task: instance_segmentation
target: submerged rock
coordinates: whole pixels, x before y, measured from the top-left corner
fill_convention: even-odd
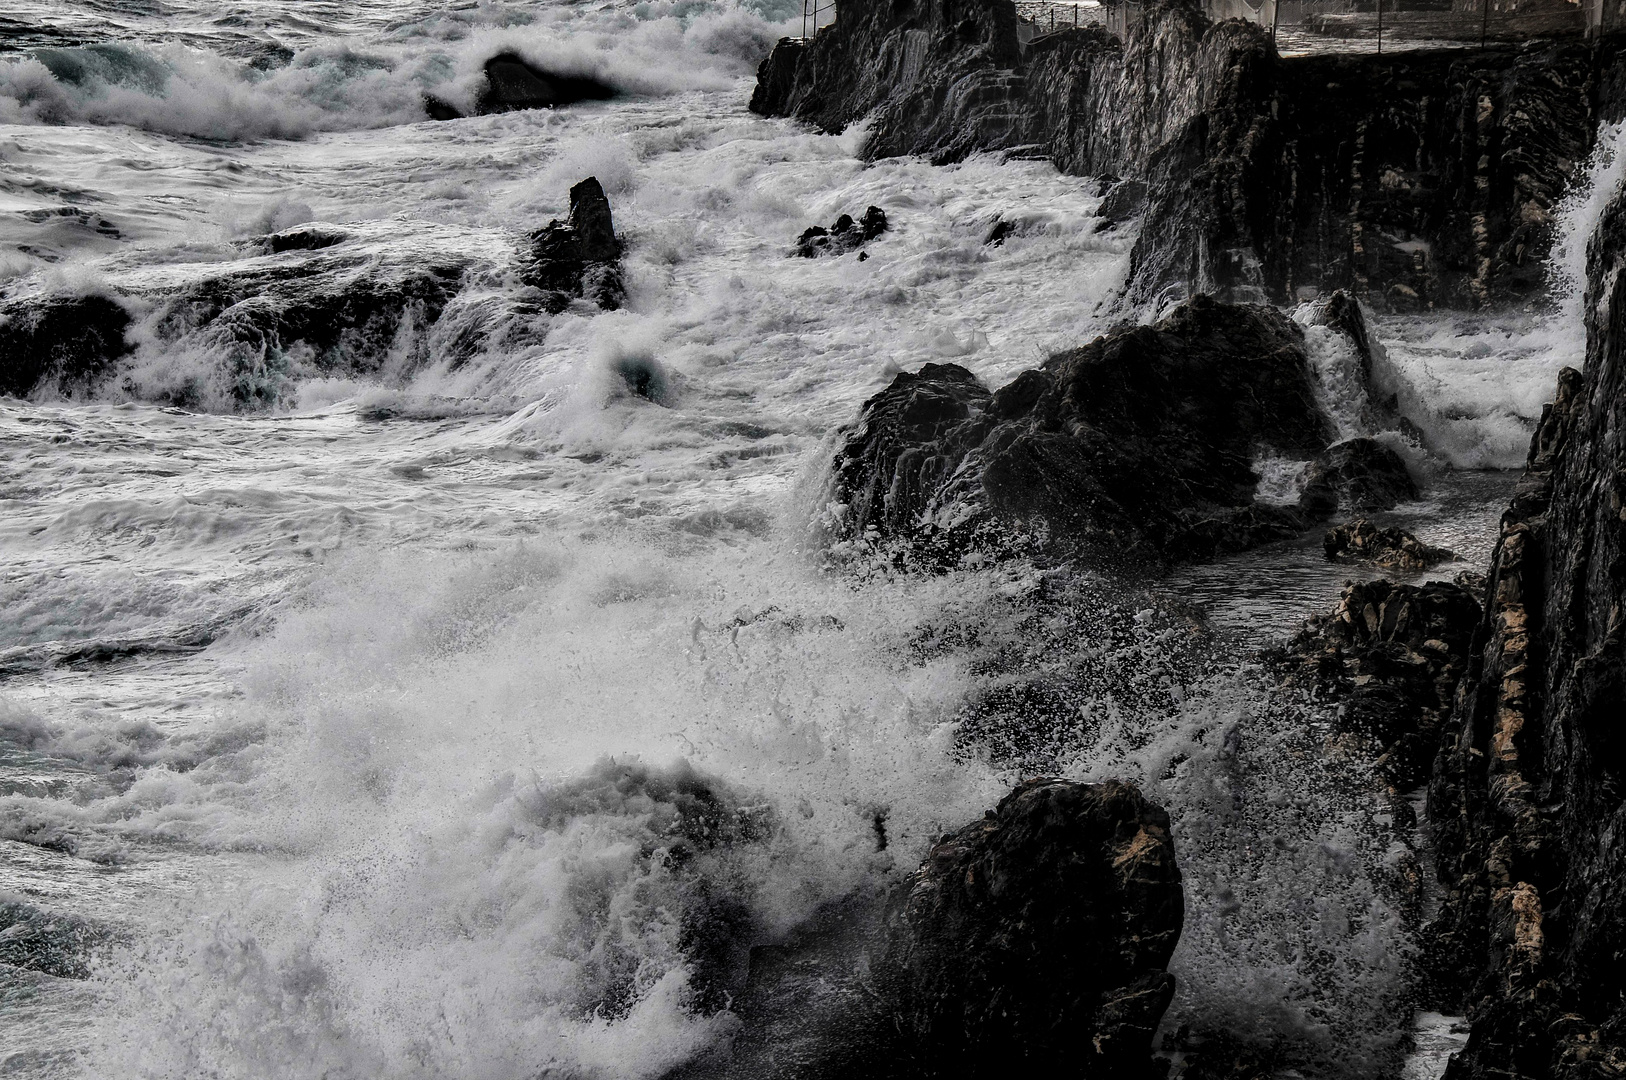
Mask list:
[[[1422,570],[1457,558],[1452,551],[1422,543],[1412,534],[1396,527],[1380,529],[1369,520],[1362,517],[1329,530],[1323,540],[1324,553],[1329,561],[1364,561],[1385,568],[1403,570]]]
[[[543,307],[554,315],[564,310],[573,298],[582,297],[604,310],[617,310],[626,297],[620,262],[622,244],[615,234],[610,203],[596,177],[589,177],[571,188],[569,217],[566,222],[554,220],[530,236],[530,250],[520,276],[524,283],[543,291]]]
[[[814,226],[804,231],[798,239],[794,255],[810,258],[827,255],[838,256],[858,249],[887,230],[888,222],[884,211],[872,204],[857,222],[848,214],[841,214],[828,230],[820,226]]]
[[[1114,781],[1096,785],[1041,779],[1020,784],[985,818],[938,842],[894,901],[884,979],[905,1043],[921,1075],[993,1078],[1028,1071],[1110,1077],[1136,1075],[1149,1066],[1151,1037],[1174,993],[1174,978],[1165,970],[1183,924],[1184,898],[1166,814],[1130,785]]]
[[[125,336],[132,319],[120,302],[102,295],[42,296],[0,302],[0,394],[22,397],[46,385],[63,394],[86,390],[107,376],[118,359],[131,352]]]
[[[1392,449],[1373,439],[1363,437],[1346,440],[1327,448],[1311,463],[1304,477],[1299,505],[1313,518],[1326,518],[1340,510],[1359,513],[1393,509],[1399,502],[1414,501],[1419,497],[1419,491],[1403,459]]]
[[[1601,216],[1588,247],[1585,374],[1566,369],[1532,439],[1526,470],[1502,522],[1483,603],[1478,645],[1429,784],[1429,815],[1445,897],[1434,940],[1438,970],[1472,1019],[1469,1040],[1446,1071],[1449,1080],[1617,1076],[1626,1066],[1626,706],[1626,349],[1626,199],[1616,198]]]
[[[930,364],[914,375],[901,375],[867,403],[833,464],[837,499],[845,508],[838,530],[845,537],[897,538],[954,553],[968,545],[1025,536],[1102,561],[1148,562],[1202,558],[1299,533],[1307,522],[1296,509],[1255,502],[1254,456],[1262,446],[1301,461],[1327,448],[1331,424],[1316,404],[1299,327],[1271,307],[1225,305],[1200,296],[1155,325],[1118,329],[1084,347],[1055,355],[992,394],[962,367]]]

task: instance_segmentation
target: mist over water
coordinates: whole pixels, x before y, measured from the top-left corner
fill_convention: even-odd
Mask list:
[[[1240,1031],[1307,1076],[1375,1077],[1403,1055],[1415,990],[1416,857],[1355,765],[1325,752],[1329,708],[1276,694],[1245,653],[1336,593],[1339,571],[1252,610],[1253,633],[1213,633],[1169,592],[1057,577],[1020,564],[911,578],[880,561],[831,562],[816,539],[831,434],[899,370],[952,360],[993,385],[1136,314],[1112,306],[1133,235],[1095,229],[1099,187],[1031,161],[860,162],[863,130],[832,138],[746,113],[752,70],[793,12],[768,5],[196,5],[158,13],[30,2],[0,52],[0,283],[7,296],[114,294],[132,312],[134,353],[98,392],[0,401],[0,851],[0,942],[38,942],[29,965],[0,951],[1,1072],[16,1076],[657,1077],[729,1035],[744,949],[911,871],[935,837],[979,816],[1025,774],[1132,779],[1171,813],[1188,899],[1168,1026]],[[1573,300],[1555,316],[1378,320],[1391,390],[1411,428],[1385,435],[1429,478],[1471,565],[1488,555],[1493,495],[1453,504],[1451,470],[1515,467],[1560,365],[1580,361]],[[165,291],[212,271],[262,273],[269,294],[430,263],[456,264],[460,286],[434,325],[412,313],[330,355],[254,353],[173,316]],[[512,253],[587,174],[604,183],[628,249],[625,310],[544,315],[513,305]],[[482,61],[504,49],[620,89],[610,103],[428,123],[423,94],[469,107]],[[787,258],[799,231],[875,203],[894,223],[863,261]],[[1557,269],[1569,268],[1620,172],[1613,129],[1566,221]],[[1347,357],[1323,340],[1316,367],[1342,435],[1361,433]],[[320,252],[267,252],[259,237],[313,222],[344,233]],[[1250,577],[1292,569],[1292,550],[1251,555]],[[1000,248],[982,244],[996,218],[1016,225]]]

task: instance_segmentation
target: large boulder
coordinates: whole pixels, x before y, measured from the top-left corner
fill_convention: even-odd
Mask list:
[[[596,177],[589,177],[569,189],[570,210],[566,222],[555,220],[531,235],[529,254],[520,276],[526,284],[542,291],[544,307],[551,313],[562,312],[574,297],[584,298],[604,310],[617,310],[626,297],[620,262],[622,245],[615,233],[609,200]]]
[[[834,462],[844,535],[897,537],[952,553],[972,544],[1026,537],[1101,561],[1151,562],[1200,558],[1299,533],[1307,519],[1295,508],[1258,502],[1255,460],[1262,451],[1305,461],[1328,447],[1332,425],[1317,403],[1299,327],[1271,307],[1227,305],[1198,296],[1155,325],[1121,328],[1083,347],[1059,354],[990,395],[965,368],[930,364],[916,375],[902,375],[867,403]]]
[[[1428,806],[1445,893],[1436,942],[1441,971],[1470,1012],[1470,1039],[1448,1068],[1448,1080],[1608,1077],[1626,1073],[1626,645],[1626,274],[1626,198],[1617,197],[1604,213],[1589,246],[1585,304],[1588,336],[1585,374],[1566,369],[1532,440],[1527,468],[1504,519],[1490,570],[1472,666],[1435,765]]]
[[[110,374],[115,362],[130,351],[125,335],[132,319],[120,302],[103,295],[46,295],[0,302],[0,394],[22,397],[46,385],[64,395],[89,388]]]
[[[1148,1071],[1151,1037],[1174,993],[1174,978],[1165,970],[1183,923],[1184,899],[1166,814],[1128,784],[1112,781],[1097,785],[1045,779],[1024,782],[985,818],[938,842],[895,901],[885,979],[910,1056],[919,1075],[992,1078],[1031,1073],[1108,1077],[1133,1076]]]
[[[935,843],[918,870],[891,888],[851,898],[776,941],[751,948],[749,975],[730,1005],[740,1025],[731,1041],[670,1075],[695,1080],[907,1080],[930,1077],[979,1078],[1045,1072],[1103,1077],[1136,1076],[1151,1069],[1150,1038],[1173,994],[1174,978],[1165,970],[1183,924],[1183,891],[1165,813],[1128,784],[1039,779],[1021,784],[984,817]]]

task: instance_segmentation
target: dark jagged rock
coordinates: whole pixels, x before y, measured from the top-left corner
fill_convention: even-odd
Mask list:
[[[1369,562],[1380,567],[1402,570],[1421,570],[1455,559],[1455,554],[1446,549],[1425,544],[1410,533],[1398,528],[1379,528],[1366,518],[1362,517],[1329,530],[1322,541],[1328,561],[1354,561]]]
[[[1136,1076],[1148,1069],[1151,1037],[1174,993],[1174,979],[1165,969],[1181,930],[1184,902],[1166,814],[1129,785],[1117,782],[1089,785],[1059,780],[1031,780],[1019,786],[985,819],[939,841],[894,903],[885,976],[905,1041],[923,1076],[994,1077],[1030,1070],[1107,1077]]]
[[[803,232],[798,240],[794,255],[811,258],[826,255],[842,255],[858,249],[887,230],[888,222],[884,211],[872,204],[857,222],[849,215],[842,213],[828,230],[820,226],[813,226]]]
[[[537,68],[515,52],[503,52],[485,62],[486,87],[478,98],[475,111],[480,115],[570,105],[585,101],[607,100],[616,96],[616,89],[592,77],[562,75]],[[438,119],[434,110],[431,106],[431,115]]]
[[[1296,510],[1256,503],[1253,459],[1262,446],[1301,460],[1327,447],[1330,424],[1317,407],[1298,326],[1272,308],[1225,305],[1199,296],[1156,325],[1120,329],[1024,373],[991,396],[963,367],[929,364],[916,375],[902,375],[867,403],[835,462],[836,497],[847,508],[840,526],[845,536],[881,535],[955,548],[1002,535],[1026,534],[1105,561],[1196,559],[1299,533],[1306,522]]]
[[[570,212],[566,223],[555,220],[531,235],[531,251],[521,274],[523,282],[544,292],[543,307],[554,315],[564,310],[573,298],[582,297],[604,310],[617,310],[626,297],[620,263],[622,246],[615,234],[610,204],[596,177],[590,177],[570,188]]]
[[[265,254],[275,254],[290,251],[314,251],[340,244],[349,239],[349,234],[343,230],[327,224],[312,223],[298,226],[265,236],[258,240],[259,247]]]
[[[868,115],[871,157],[916,153],[946,162],[979,150],[1039,149],[1074,175],[1120,175],[1147,184],[1146,206],[1126,288],[1135,303],[1199,288],[1230,299],[1284,302],[1342,287],[1384,311],[1472,305],[1528,298],[1540,290],[1554,207],[1592,143],[1599,114],[1593,89],[1619,82],[1618,43],[1577,41],[1477,50],[1419,50],[1390,55],[1278,57],[1262,29],[1239,20],[1212,22],[1183,0],[1153,4],[1122,43],[1097,28],[1066,30],[1020,45],[1014,6],[1006,0],[977,0],[951,5],[903,0],[881,5],[843,5],[840,18],[807,43],[783,41],[762,67],[751,107],[762,114],[796,116],[833,132]]]
[[[1588,336],[1585,375],[1566,369],[1532,440],[1526,471],[1505,514],[1491,567],[1472,666],[1435,765],[1429,810],[1441,880],[1447,890],[1434,944],[1442,973],[1469,1010],[1471,1035],[1446,1072],[1449,1080],[1612,1077],[1626,1070],[1626,678],[1626,324],[1626,201],[1617,198],[1605,212],[1589,247],[1585,305]]]
[[[1375,440],[1363,437],[1343,441],[1328,448],[1311,463],[1304,476],[1300,505],[1313,519],[1330,517],[1339,510],[1358,513],[1392,509],[1400,502],[1417,500],[1419,492],[1403,460],[1395,451]]]
[[[64,394],[87,389],[109,375],[116,361],[130,351],[125,335],[132,318],[120,303],[104,295],[41,296],[0,303],[0,393],[22,397],[47,384]]]
[[[1310,620],[1282,651],[1269,656],[1277,667],[1341,700],[1338,729],[1364,740],[1397,799],[1425,779],[1458,684],[1467,666],[1472,637],[1479,620],[1477,596],[1457,584],[1434,581],[1416,587],[1378,580],[1347,584],[1335,613]]]
[[[333,247],[310,249],[294,246],[283,253],[308,253],[306,258],[290,263],[253,263],[193,283],[161,302],[153,327],[162,341],[193,337],[222,355],[232,396],[242,408],[263,408],[277,402],[282,381],[294,363],[319,371],[357,375],[375,372],[400,349],[403,327],[429,328],[462,286],[465,266],[453,258],[441,263],[381,261]],[[177,405],[195,407],[198,390],[187,383],[172,388],[171,399]]]
[[[781,942],[752,948],[748,980],[732,1006],[742,1025],[729,1047],[680,1069],[674,1076],[726,1080],[767,1077],[858,1080],[997,1077],[1028,1070],[1106,1077],[1138,1077],[1150,1071],[1150,1038],[1173,994],[1175,980],[1165,970],[1182,928],[1184,899],[1166,814],[1128,784],[1039,779],[1021,784],[984,818],[938,841],[918,870],[885,895],[865,896],[819,916]]]

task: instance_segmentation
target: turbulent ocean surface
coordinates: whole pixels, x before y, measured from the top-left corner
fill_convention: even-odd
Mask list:
[[[1039,599],[1041,575],[1012,564],[915,579],[829,557],[819,530],[832,434],[898,371],[951,358],[993,385],[1138,313],[1115,306],[1133,233],[1096,227],[1099,186],[1030,160],[861,162],[862,129],[831,137],[746,112],[757,61],[801,16],[785,1],[419,4],[402,0],[13,0],[0,15],[0,291],[12,297],[119,292],[137,307],[126,373],[92,396],[0,398],[0,1075],[26,1077],[658,1077],[730,1033],[730,1010],[696,975],[685,912],[703,902],[648,853],[659,808],[615,779],[632,769],[715,775],[774,825],[719,856],[715,888],[761,939],[912,867],[934,837],[982,814],[1035,759],[998,718],[1012,653],[1034,670],[1067,671],[1076,726],[1043,759],[1066,776],[1133,778],[1171,812],[1188,895],[1171,1028],[1196,1017],[1256,1034],[1307,1076],[1375,1076],[1412,1047],[1414,922],[1390,884],[1406,859],[1368,798],[1345,789],[1317,754],[1318,731],[1271,700],[1248,652],[1332,604],[1350,568],[1324,565],[1313,541],[1270,547],[1147,586],[1086,585],[1061,609]],[[1566,213],[1552,312],[1378,320],[1409,427],[1386,435],[1429,480],[1428,501],[1391,518],[1464,556],[1432,577],[1481,566],[1540,407],[1582,347],[1573,276],[1595,207],[1619,181],[1613,135]],[[209,335],[162,332],[141,299],[215,268],[242,266],[289,290],[342,291],[355,274],[435,263],[461,267],[463,286],[432,329],[403,318],[365,371],[294,356],[245,357]],[[512,255],[589,174],[605,186],[626,244],[627,307],[549,315],[510,304]],[[616,100],[431,123],[424,94],[469,109],[486,59],[504,50],[617,87]],[[801,230],[875,203],[893,222],[863,260],[787,258]],[[253,238],[312,221],[343,230],[342,258],[267,252]],[[1335,414],[1357,417],[1346,357],[1326,341],[1320,371]],[[999,217],[1021,226],[1002,247],[982,243]],[[1189,620],[1207,617],[1217,634],[1195,645]]]

